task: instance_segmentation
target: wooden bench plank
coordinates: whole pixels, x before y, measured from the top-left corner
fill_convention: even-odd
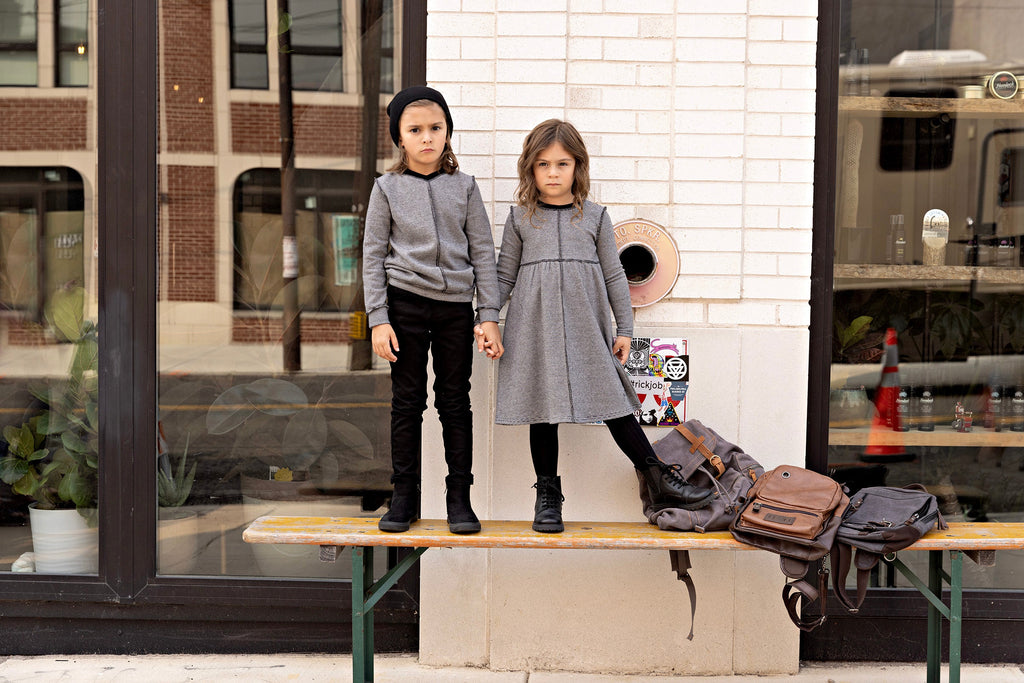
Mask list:
[[[300,517],[268,516],[256,520],[243,532],[243,539],[248,543],[353,546],[591,549],[637,549],[682,550],[713,549],[750,550],[754,548],[734,540],[728,531],[701,533],[664,531],[648,523],[628,522],[566,522],[564,533],[545,534],[532,531],[529,521],[482,521],[482,531],[477,534],[450,534],[446,520],[432,519],[416,521],[405,533],[390,533],[378,531],[376,518]],[[934,530],[905,550],[990,550],[1024,548],[1024,523],[990,523],[952,523],[946,531]]]
[[[566,522],[564,533],[546,534],[533,531],[529,521],[481,521],[482,531],[476,534],[451,534],[445,520],[431,519],[414,522],[408,532],[392,533],[378,531],[376,518],[274,517],[260,517],[243,532],[243,539],[250,543],[298,544],[350,546],[518,548],[597,549],[753,549],[735,541],[728,531],[702,534],[663,531],[647,523],[613,522]]]

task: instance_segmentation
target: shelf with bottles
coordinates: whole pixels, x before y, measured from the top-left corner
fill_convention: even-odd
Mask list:
[[[930,115],[938,113],[963,114],[979,117],[1001,118],[1024,115],[1024,100],[1019,95],[1013,99],[1005,100],[991,97],[981,98],[943,98],[864,96],[839,96],[839,112],[860,113],[896,113]]]
[[[914,426],[908,431],[897,431],[875,428],[873,432],[870,426],[860,426],[852,428],[843,428],[829,427],[829,444],[837,446],[866,446],[869,440],[873,445],[918,447],[931,446],[954,447],[1019,447],[1024,445],[1024,432],[1011,431],[1007,429],[996,431],[976,425],[972,426],[971,431],[959,432],[947,424],[935,425],[934,431],[920,431]]]

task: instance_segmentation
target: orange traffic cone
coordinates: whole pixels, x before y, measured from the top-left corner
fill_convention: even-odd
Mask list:
[[[865,451],[861,459],[867,462],[900,461],[909,459],[903,445],[903,438],[901,430],[901,417],[897,410],[897,400],[899,392],[898,359],[897,335],[894,328],[888,328],[885,337],[885,350],[881,378],[875,394],[875,412]]]

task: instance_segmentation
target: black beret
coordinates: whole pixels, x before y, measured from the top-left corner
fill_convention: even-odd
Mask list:
[[[398,146],[400,138],[399,122],[403,111],[410,103],[420,100],[427,100],[437,103],[444,112],[448,129],[448,135],[451,135],[453,128],[452,118],[447,104],[442,94],[436,90],[425,86],[412,86],[397,93],[388,105],[386,111],[390,119],[390,134],[396,146]]]

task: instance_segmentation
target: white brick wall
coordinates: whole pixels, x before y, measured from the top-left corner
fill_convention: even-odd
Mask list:
[[[492,215],[499,234],[516,183],[515,165],[524,135],[535,125],[548,117],[568,118],[582,131],[592,156],[593,198],[608,206],[613,219],[646,218],[666,225],[681,250],[681,274],[669,298],[645,311],[637,318],[676,325],[805,327],[807,316],[814,145],[816,0],[429,0],[427,81],[444,92],[454,112],[456,150],[465,170],[480,177]]]
[[[679,250],[680,274],[668,298],[635,311],[637,329],[688,338],[695,375],[690,387],[693,414],[771,461],[802,463],[809,311],[817,0],[428,0],[427,82],[443,92],[451,106],[455,127],[454,146],[464,170],[477,176],[499,240],[516,185],[516,162],[526,132],[548,117],[569,119],[581,130],[592,158],[592,199],[608,206],[613,221],[646,218],[667,227]],[[676,624],[686,605],[675,604],[679,583],[665,574],[664,557],[631,559],[635,570],[665,579],[664,600],[636,604],[634,587],[608,597],[623,601],[615,622],[639,624],[623,639],[586,626],[609,618],[586,585],[567,584],[562,598],[573,607],[576,624],[562,624],[544,645],[560,655],[538,654],[537,605],[508,599],[524,583],[576,576],[581,565],[534,552],[476,553],[429,554],[423,558],[420,660],[431,665],[488,665],[498,669],[570,669],[597,666],[573,659],[583,646],[572,630],[582,624],[594,652],[614,652],[620,670],[701,674],[795,673],[799,662],[799,642],[773,591],[765,589],[756,629],[737,616],[732,601],[751,599],[738,588],[779,578],[738,561],[695,568],[701,592],[724,586],[720,611],[698,613],[699,629],[716,647],[668,646],[640,636],[652,623]],[[566,428],[564,473],[570,518],[593,504],[595,519],[636,519],[635,476],[600,428]],[[476,502],[482,517],[527,516],[532,505],[525,430],[478,429]],[[474,376],[474,413],[489,424],[495,378],[494,365],[478,360]],[[441,480],[440,427],[428,420],[425,433],[424,481]],[[443,494],[424,485],[425,510],[443,511]],[[763,637],[766,628],[783,639],[766,648]],[[797,435],[780,447],[774,434]],[[600,495],[573,495],[579,485]],[[486,595],[469,605],[464,595]]]

